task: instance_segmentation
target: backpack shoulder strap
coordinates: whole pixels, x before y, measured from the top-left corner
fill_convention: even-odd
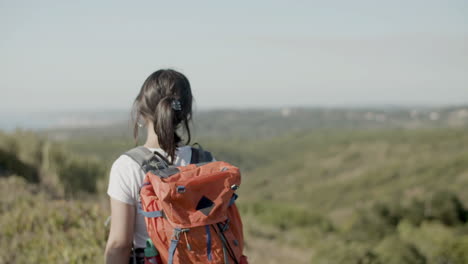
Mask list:
[[[124,153],[124,155],[128,156],[134,160],[141,167],[143,166],[144,162],[149,160],[150,159],[154,156],[153,152],[152,152],[148,149],[147,148],[142,146],[138,146]]]
[[[205,151],[197,142],[196,145],[198,145],[198,148],[197,148],[193,146],[191,148],[192,152],[190,164],[194,164],[206,162],[211,162],[213,159],[213,157],[211,153],[207,151]]]

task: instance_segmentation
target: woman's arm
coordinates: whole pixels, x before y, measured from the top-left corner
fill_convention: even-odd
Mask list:
[[[106,247],[105,254],[106,264],[128,264],[132,246],[134,229],[135,219],[135,206],[110,198],[111,208],[111,224],[110,231]]]

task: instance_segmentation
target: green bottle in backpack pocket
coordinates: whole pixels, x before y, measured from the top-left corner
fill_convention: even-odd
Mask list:
[[[158,251],[155,247],[151,239],[149,237],[146,242],[146,246],[144,250],[145,260],[145,264],[162,264],[162,261]]]

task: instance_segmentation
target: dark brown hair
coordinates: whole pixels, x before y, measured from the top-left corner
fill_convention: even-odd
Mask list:
[[[175,159],[175,151],[182,139],[177,132],[182,124],[187,134],[187,140],[185,144],[189,144],[191,139],[189,123],[192,117],[192,103],[193,99],[190,84],[187,78],[181,73],[171,69],[161,69],[151,74],[144,82],[139,93],[134,102],[134,106],[133,110],[135,119],[134,126],[134,137],[136,144],[138,140],[138,122],[140,118],[144,118],[153,124],[155,132],[158,138],[158,142],[162,149],[168,154],[172,163]]]

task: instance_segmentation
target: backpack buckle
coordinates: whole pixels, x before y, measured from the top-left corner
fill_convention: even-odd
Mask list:
[[[186,190],[185,186],[177,186],[177,193],[185,193],[186,191]]]
[[[191,229],[187,228],[175,228],[174,230],[172,239],[178,241],[180,238],[180,234],[184,232],[187,232]]]
[[[142,169],[146,172],[144,173],[151,172],[156,173],[156,172],[167,168],[168,167],[166,163],[163,161],[158,160],[156,156],[153,156],[152,158],[146,161],[142,164]]]
[[[228,218],[224,224],[220,223],[219,222],[218,227],[222,230],[220,231],[224,233],[227,230],[229,229],[230,219]]]

